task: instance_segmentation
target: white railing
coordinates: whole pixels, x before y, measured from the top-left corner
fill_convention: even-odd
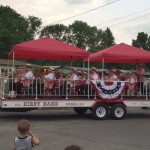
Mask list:
[[[0,97],[1,99],[5,99],[5,95],[4,97],[5,91],[5,79],[2,77],[0,77]]]
[[[87,83],[91,83],[84,80],[81,80],[75,81],[71,86],[68,80],[40,80],[42,79],[27,80],[24,82],[20,79],[14,80],[16,79],[8,78],[0,78],[0,98],[4,99],[5,98],[13,98],[16,96],[12,96],[10,92],[13,91],[15,92],[17,97],[20,98],[28,97],[37,99],[40,98],[52,97],[55,98],[63,98],[68,99],[72,97],[76,98],[94,98],[94,99],[98,98],[93,88]],[[150,98],[150,81],[147,81],[143,83],[139,82],[136,82],[133,89],[129,87],[131,86],[126,82],[127,85],[125,90],[121,97],[124,99],[124,98],[129,97],[136,97],[140,98],[141,97],[146,99]]]

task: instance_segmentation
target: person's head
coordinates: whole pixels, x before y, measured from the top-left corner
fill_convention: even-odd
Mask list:
[[[71,73],[74,74],[78,74],[78,73],[77,69],[73,68],[72,67]]]
[[[78,71],[78,75],[81,76],[83,75],[83,72],[82,71]]]
[[[18,131],[22,134],[27,134],[29,132],[30,128],[30,122],[28,120],[24,119],[23,119],[19,121],[18,124]]]
[[[95,67],[91,67],[90,72],[91,74],[95,72],[97,73],[97,69]]]
[[[142,68],[142,64],[137,64],[137,68]]]
[[[72,146],[68,146],[63,150],[81,150],[81,148],[79,146],[75,145],[70,145]]]

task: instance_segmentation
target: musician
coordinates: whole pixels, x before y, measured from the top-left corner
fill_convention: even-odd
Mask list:
[[[94,67],[92,67],[90,71],[90,80],[100,80],[100,78],[96,68]]]
[[[33,85],[32,87],[33,83],[33,79],[35,79],[34,74],[32,69],[32,65],[30,64],[26,64],[24,72],[22,75],[23,75],[21,82],[23,85],[22,90],[21,88],[21,93],[24,94],[26,94],[28,91],[28,94],[32,94],[30,93],[33,92]]]
[[[141,64],[137,64],[136,69],[137,74],[138,78],[138,86],[142,95],[144,94],[144,83],[145,79],[144,74],[145,74],[145,70]]]
[[[78,71],[74,68],[73,67],[71,71],[68,75],[67,78],[67,82],[65,84],[64,88],[67,89],[68,87],[68,90],[66,90],[67,92],[73,94],[71,93],[77,94],[73,91],[76,91],[76,82],[78,79]]]
[[[34,74],[32,69],[32,65],[30,64],[26,64],[26,70],[25,68],[26,72],[23,78],[24,79],[33,79],[34,78]]]
[[[136,84],[137,80],[136,82],[136,77],[133,72],[128,72],[127,75],[127,80],[126,80],[128,84],[127,83],[129,92],[128,95],[130,96],[135,92],[135,88]]]
[[[45,74],[45,79],[44,86],[46,89],[46,94],[53,94],[55,79],[56,81],[55,72],[54,68],[50,67],[48,70],[48,74],[46,76]]]
[[[117,74],[116,76],[116,71],[112,69],[111,68],[109,73],[110,75],[109,81],[118,81]]]

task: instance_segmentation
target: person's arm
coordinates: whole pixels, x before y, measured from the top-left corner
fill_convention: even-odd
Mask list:
[[[15,146],[14,145],[12,150],[16,150]]]
[[[29,131],[29,135],[32,136],[33,140],[33,144],[37,146],[40,145],[40,141],[38,137],[31,131]]]
[[[12,150],[16,150],[15,143],[15,139],[14,142]]]

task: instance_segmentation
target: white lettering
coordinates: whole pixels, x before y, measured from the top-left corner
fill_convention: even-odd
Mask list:
[[[24,102],[24,106],[40,106],[40,102]]]

